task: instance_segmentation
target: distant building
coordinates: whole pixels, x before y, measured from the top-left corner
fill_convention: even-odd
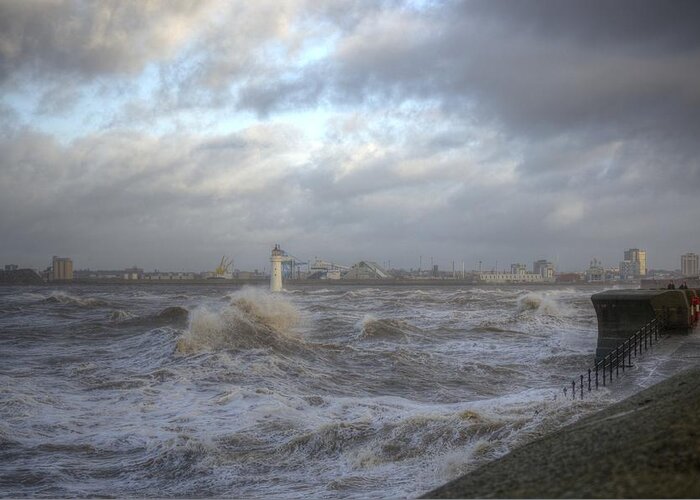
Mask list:
[[[177,280],[192,280],[197,279],[201,276],[196,273],[190,272],[163,272],[155,271],[151,273],[145,273],[139,274],[138,269],[134,272],[129,272],[125,273],[123,279],[130,280],[134,280],[141,279],[151,281],[159,281],[164,280],[168,281]],[[132,271],[131,269],[126,271]]]
[[[478,273],[479,281],[487,283],[543,283],[544,279],[539,275],[532,273],[517,274],[504,272],[492,271],[490,272],[484,272]]]
[[[504,271],[502,272],[497,271],[481,272],[478,273],[478,280],[485,283],[542,283],[546,281],[541,274],[532,273],[528,273],[524,264],[512,264],[510,273]]]
[[[559,273],[556,277],[556,283],[563,283],[574,284],[582,282],[583,280],[581,273],[572,272],[568,273]]]
[[[356,280],[373,279],[389,279],[393,277],[383,268],[375,262],[367,261],[361,261],[351,267],[342,277],[342,279]]]
[[[334,263],[321,260],[317,258],[310,267],[307,279],[332,279],[330,280],[340,279],[342,273],[349,270],[348,267],[339,265]]]
[[[7,284],[40,284],[44,282],[44,280],[41,275],[34,270],[30,269],[18,269],[17,266],[12,265],[8,266],[5,266],[6,270],[0,270],[0,283]],[[6,269],[9,267],[15,267],[15,269]]]
[[[533,273],[542,276],[543,280],[547,282],[553,282],[555,278],[556,269],[553,263],[549,261],[543,259],[533,262]]]
[[[511,274],[518,275],[523,275],[527,273],[527,266],[524,264],[515,263],[517,264],[511,264]]]
[[[144,270],[140,268],[135,267],[125,269],[123,275],[123,279],[128,280],[140,280],[144,278]]]
[[[5,271],[15,271],[18,269],[18,265],[12,264],[8,264],[10,265],[5,265],[4,268]]]
[[[52,262],[51,275],[51,281],[68,281],[73,279],[73,264],[72,259],[68,258],[64,258],[53,256]]]
[[[585,275],[586,282],[593,283],[606,281],[606,272],[600,261],[595,258],[591,262],[589,268],[586,270]]]
[[[700,256],[694,253],[688,253],[681,256],[681,274],[684,276],[697,276],[699,273]]]
[[[640,266],[641,263],[638,261],[624,260],[619,263],[619,276],[620,280],[632,280],[640,277],[641,273]]]
[[[83,270],[74,270],[73,275],[75,280],[95,280],[118,279],[123,279],[123,271],[119,270],[95,270],[85,269]]]
[[[628,261],[632,263],[632,267],[635,271],[633,278],[637,278],[646,276],[647,272],[647,262],[646,251],[641,249],[636,248],[632,248],[624,251],[624,261]]]

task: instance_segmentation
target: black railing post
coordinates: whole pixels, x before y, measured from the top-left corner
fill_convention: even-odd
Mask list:
[[[624,342],[622,346],[622,369],[624,375],[625,367],[625,349],[626,341]]]
[[[598,367],[598,363],[596,363],[594,369],[595,367],[595,385],[597,391],[599,387],[599,380]]]
[[[647,341],[646,328],[645,326],[644,335],[644,346],[645,352],[648,348],[647,347]]]
[[[605,359],[607,358],[603,358],[602,364],[603,382],[603,386],[607,385],[606,384],[606,372]]]
[[[652,349],[654,341],[658,342],[662,332],[663,323],[656,318],[640,328],[630,337],[620,343],[599,361],[594,363],[593,369],[588,368],[588,392],[592,392],[592,372],[595,371],[595,390],[600,388],[599,375],[602,367],[603,380],[602,384],[604,388],[608,382],[612,385],[613,379],[613,362],[615,367],[615,378],[619,378],[620,362],[622,362],[622,371],[624,375],[626,367],[632,368],[632,351],[636,357],[643,354],[642,343],[642,335],[644,340],[644,350]],[[579,375],[580,391],[580,399],[584,399],[585,372]],[[572,394],[572,400],[576,400],[576,377],[571,382]],[[564,393],[566,398],[568,390],[565,386]]]
[[[631,349],[631,345],[628,345],[628,364],[630,368],[631,366],[631,356],[632,352]]]
[[[591,370],[589,367],[588,372],[588,392],[591,392]]]

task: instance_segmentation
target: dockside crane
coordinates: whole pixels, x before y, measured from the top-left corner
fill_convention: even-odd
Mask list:
[[[223,255],[219,264],[215,270],[215,277],[223,277],[230,272],[230,270],[233,264],[233,259],[229,258]]]

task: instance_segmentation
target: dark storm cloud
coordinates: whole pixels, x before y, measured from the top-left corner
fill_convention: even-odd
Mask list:
[[[388,98],[432,98],[465,112],[475,110],[486,119],[498,120],[516,128],[518,132],[553,132],[565,127],[594,126],[612,127],[642,118],[649,120],[668,118],[696,125],[698,121],[697,103],[700,96],[700,67],[697,48],[698,31],[692,22],[685,21],[676,25],[659,11],[669,6],[665,3],[643,3],[637,8],[631,3],[620,2],[616,8],[603,8],[605,4],[582,2],[555,2],[556,8],[548,9],[549,2],[524,2],[515,4],[466,2],[453,4],[428,16],[415,13],[390,13],[367,20],[341,42],[333,56],[332,90],[345,97],[369,98],[376,93]],[[607,17],[610,9],[627,14],[597,24],[593,20]],[[672,16],[698,19],[695,7]],[[579,18],[582,26],[573,34],[566,28]],[[647,30],[658,16],[660,28]]]
[[[620,44],[656,50],[660,48],[675,50],[696,49],[700,47],[700,37],[697,32],[697,20],[700,15],[700,6],[692,0],[681,0],[670,2],[654,0],[621,0],[617,1],[595,0],[583,2],[548,0],[526,0],[515,3],[481,1],[457,5],[467,12],[477,10],[488,16],[508,21],[512,28],[521,31],[533,31],[564,39],[574,39],[578,44],[607,47],[611,44]]]

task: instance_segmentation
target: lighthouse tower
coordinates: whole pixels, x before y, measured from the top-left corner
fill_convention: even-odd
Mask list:
[[[284,259],[284,253],[277,243],[271,253],[271,267],[270,288],[271,292],[278,292],[282,291],[282,263]]]

